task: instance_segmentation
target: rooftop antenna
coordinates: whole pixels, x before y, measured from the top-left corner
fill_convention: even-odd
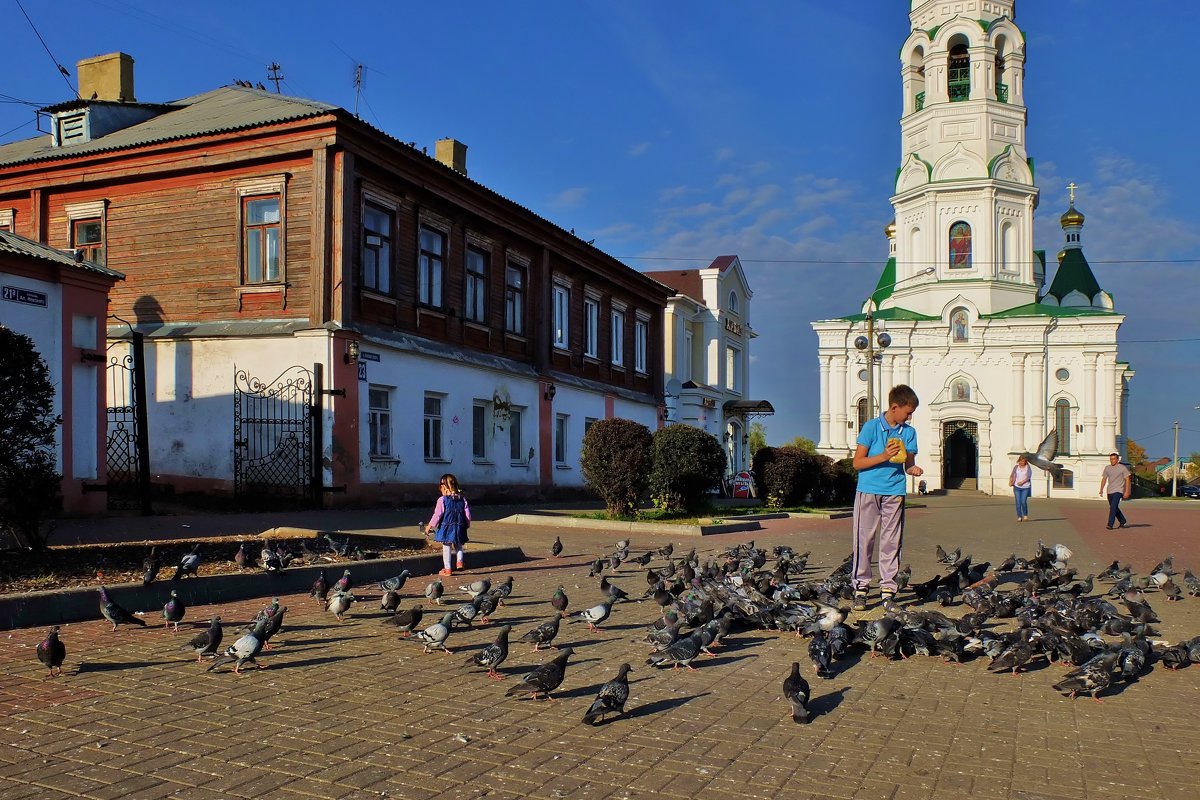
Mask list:
[[[355,68],[354,79],[355,96],[354,117],[359,118],[358,106],[363,84],[363,74],[364,68],[362,64],[358,64]]]
[[[280,73],[281,67],[278,63],[273,62],[267,67],[268,71],[268,80],[274,83],[276,94],[280,93],[280,82],[286,78]]]

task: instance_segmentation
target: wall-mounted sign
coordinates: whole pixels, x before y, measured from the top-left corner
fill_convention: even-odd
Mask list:
[[[47,294],[18,287],[8,286],[0,287],[0,299],[6,301],[42,307],[47,307]]]
[[[368,381],[367,372],[367,364],[363,361],[359,361],[357,365],[358,369],[358,379],[360,382],[364,382]]]
[[[742,324],[731,319],[726,318],[724,324],[726,331],[733,333],[737,335],[742,335]]]
[[[701,398],[701,403],[703,407],[708,408],[715,409],[717,405],[717,402],[715,398],[703,397],[705,398]]]
[[[380,362],[381,360],[380,354],[366,351],[362,351],[360,354],[360,359],[364,361]]]

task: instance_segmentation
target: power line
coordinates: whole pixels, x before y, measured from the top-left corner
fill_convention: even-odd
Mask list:
[[[809,259],[781,259],[745,258],[738,256],[739,261],[743,263],[812,265],[851,265],[880,266],[884,261],[880,259],[859,260]],[[1089,265],[1104,264],[1150,265],[1159,264],[1189,264],[1200,263],[1200,257],[1180,259],[1130,259],[1088,260]],[[711,263],[712,257],[691,258],[687,257],[647,256],[612,256],[621,261],[666,261],[704,263]],[[931,266],[937,267],[941,264],[915,262],[905,262],[906,266],[922,269]],[[1024,262],[1004,262],[1012,266],[1043,265],[1041,261],[1026,261]],[[996,262],[974,260],[972,266],[993,266]],[[1048,262],[1046,266],[1057,266]]]
[[[14,0],[33,30],[38,39],[62,76],[73,96],[78,97],[78,92],[71,84],[69,77],[70,73],[63,67],[55,57],[19,0]]]

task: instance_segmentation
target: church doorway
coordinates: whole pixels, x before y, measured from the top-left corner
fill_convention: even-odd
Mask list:
[[[943,486],[948,489],[978,489],[978,431],[976,422],[958,420],[943,423]]]

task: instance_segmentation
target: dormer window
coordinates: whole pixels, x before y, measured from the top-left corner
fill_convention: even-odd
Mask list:
[[[77,111],[56,116],[54,120],[54,145],[59,146],[88,142],[87,109]]]

